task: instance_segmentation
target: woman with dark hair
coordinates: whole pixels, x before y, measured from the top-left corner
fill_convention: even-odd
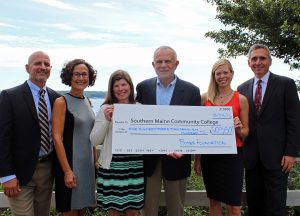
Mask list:
[[[102,148],[100,153],[99,162],[100,165],[98,173],[97,184],[97,203],[100,208],[108,211],[108,216],[119,216],[121,212],[124,212],[126,216],[136,216],[140,215],[140,209],[142,209],[144,204],[144,183],[143,160],[142,155],[112,155],[112,119],[114,108],[113,103],[135,104],[134,95],[134,89],[132,81],[128,73],[122,70],[116,70],[111,76],[109,82],[107,95],[103,104],[96,117],[95,124],[92,130],[90,137],[93,146],[101,145]]]
[[[71,87],[70,92],[55,100],[53,111],[52,127],[53,129],[53,139],[57,157],[55,171],[55,186],[56,208],[62,215],[79,216],[84,215],[86,207],[90,207],[95,206],[96,202],[95,195],[95,163],[94,150],[89,138],[90,133],[94,124],[95,117],[89,101],[84,95],[85,88],[94,85],[97,73],[89,63],[81,59],[76,59],[67,63],[62,69],[60,77],[63,83]]]

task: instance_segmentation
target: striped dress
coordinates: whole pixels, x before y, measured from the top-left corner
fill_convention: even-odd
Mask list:
[[[113,157],[110,165],[110,169],[104,169],[100,167],[98,171],[97,186],[97,204],[101,209],[106,210],[113,209],[122,212],[128,209],[142,209],[144,205],[144,183],[143,160],[143,155],[113,155]]]

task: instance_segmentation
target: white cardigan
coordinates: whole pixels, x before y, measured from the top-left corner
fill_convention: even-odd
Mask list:
[[[100,166],[105,169],[109,169],[112,158],[112,122],[107,120],[105,117],[104,113],[104,109],[109,105],[106,104],[102,106],[101,107],[98,113],[97,113],[94,125],[90,135],[90,140],[93,146],[97,147],[100,144],[101,148],[99,160]]]

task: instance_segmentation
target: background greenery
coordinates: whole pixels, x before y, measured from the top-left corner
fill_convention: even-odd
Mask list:
[[[205,36],[213,39],[216,43],[220,43],[226,46],[226,48],[220,48],[218,51],[222,57],[234,57],[247,54],[249,48],[252,44],[257,43],[266,44],[270,49],[272,56],[283,59],[285,63],[289,64],[291,69],[300,69],[300,21],[299,17],[300,11],[300,7],[299,0],[230,0],[208,0],[206,1],[216,5],[217,14],[215,18],[224,24],[224,28],[207,32]]]
[[[300,165],[298,162],[291,172],[289,176],[288,187],[289,190],[299,190],[300,188]],[[187,190],[204,190],[204,185],[201,177],[195,175],[195,174],[192,170],[192,173],[189,179],[188,178],[188,183]],[[194,207],[188,206],[190,207],[185,207],[184,211],[184,215],[187,216],[208,216],[209,214],[209,209],[206,207]],[[300,215],[300,207],[288,207],[288,216],[296,216]],[[99,216],[107,216],[106,212],[102,211],[98,209],[90,209],[90,211],[86,214],[88,215]],[[11,213],[9,209],[0,209],[0,215],[3,216],[11,216]],[[166,214],[166,208],[164,207],[160,207],[159,212],[159,216],[165,216]],[[245,216],[247,215],[247,208],[246,206],[242,206],[242,215]],[[51,214],[51,216],[56,216],[60,215],[54,210],[56,209],[52,209]],[[0,184],[0,189],[2,192],[2,188]],[[224,210],[224,214],[222,215],[226,215],[225,212],[225,208]]]

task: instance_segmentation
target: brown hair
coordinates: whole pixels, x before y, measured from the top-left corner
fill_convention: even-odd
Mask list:
[[[62,83],[67,84],[65,85],[71,86],[71,82],[73,74],[74,67],[80,64],[84,64],[88,68],[89,80],[89,86],[93,86],[95,82],[97,75],[97,71],[93,68],[91,64],[82,59],[75,59],[70,61],[65,64],[61,71],[60,78],[61,76]]]
[[[113,92],[113,86],[116,81],[123,79],[130,85],[130,92],[129,99],[129,103],[135,103],[134,94],[134,88],[132,80],[130,76],[126,71],[122,70],[117,70],[111,74],[109,81],[107,94],[103,104],[109,104],[118,103],[118,101]]]

